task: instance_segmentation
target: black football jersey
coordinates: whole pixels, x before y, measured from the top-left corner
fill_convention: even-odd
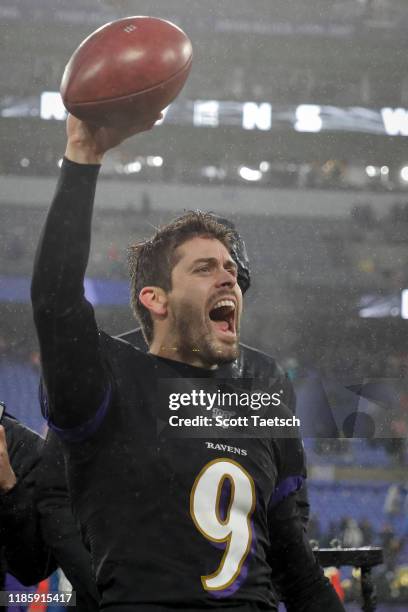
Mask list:
[[[102,606],[187,603],[191,608],[220,608],[254,603],[273,611],[275,599],[271,584],[271,568],[267,559],[271,538],[280,538],[279,533],[274,533],[270,518],[276,505],[300,487],[304,474],[302,446],[298,438],[238,437],[222,428],[209,427],[207,437],[202,430],[199,437],[192,437],[189,427],[176,432],[167,424],[171,413],[158,389],[163,380],[169,382],[172,390],[181,389],[186,392],[190,380],[197,391],[201,379],[216,378],[218,373],[142,353],[125,342],[102,335],[103,354],[111,375],[109,398],[87,425],[61,434],[68,442],[68,481],[76,516],[83,529],[83,537],[92,554],[98,586],[102,592]],[[250,409],[243,407],[241,416],[248,415]],[[222,410],[215,405],[210,414]]]

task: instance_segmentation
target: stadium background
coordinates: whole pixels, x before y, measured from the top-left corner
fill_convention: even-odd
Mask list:
[[[408,82],[407,59],[408,6],[405,0],[155,0],[2,0],[0,7],[1,47],[0,84],[0,396],[17,417],[38,431],[45,432],[37,401],[38,355],[28,299],[34,249],[55,184],[64,143],[63,112],[56,92],[67,59],[81,39],[106,21],[133,14],[148,14],[170,19],[185,29],[193,40],[195,55],[192,73],[179,99],[170,107],[162,124],[151,133],[133,139],[107,157],[99,185],[86,292],[95,305],[100,326],[114,335],[136,326],[128,310],[126,248],[134,240],[149,236],[155,226],[192,207],[220,212],[233,219],[246,241],[254,279],[247,298],[242,340],[279,358],[296,385],[308,457],[312,511],[310,537],[325,546],[335,537],[345,544],[378,544],[385,548],[385,564],[374,570],[382,611],[401,611],[408,600],[408,501],[406,484],[408,417],[408,350],[407,346],[408,290]],[[343,419],[356,410],[371,416],[375,435],[368,441],[356,427],[347,439],[342,436]],[[358,601],[358,573],[343,568],[340,575],[347,600]],[[355,393],[367,379],[371,380],[367,399]],[[331,425],[319,431],[321,419]]]

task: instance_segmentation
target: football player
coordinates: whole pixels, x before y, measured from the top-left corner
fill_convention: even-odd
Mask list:
[[[298,612],[337,611],[345,610],[315,560],[304,531],[295,498],[304,478],[303,451],[299,435],[284,435],[247,428],[189,431],[186,410],[179,413],[188,430],[174,431],[165,394],[189,390],[190,396],[217,385],[218,367],[238,360],[242,294],[237,279],[237,265],[232,256],[233,232],[204,213],[189,213],[157,231],[154,237],[134,248],[131,264],[131,300],[150,350],[145,354],[123,340],[113,338],[98,330],[91,304],[84,298],[83,281],[89,253],[93,201],[99,168],[105,152],[132,134],[154,127],[141,121],[129,130],[91,126],[70,116],[68,120],[68,141],[60,179],[37,251],[32,287],[34,316],[40,343],[43,372],[43,406],[50,425],[63,440],[67,457],[68,479],[73,508],[91,553],[101,600],[101,609],[150,611],[219,609],[240,611],[277,610],[277,600],[270,575],[279,576],[279,588],[288,609]],[[226,393],[258,390],[257,382],[231,377],[225,384]],[[270,413],[286,421],[292,412],[282,403]],[[250,419],[250,407],[236,405],[235,418]],[[218,404],[212,408],[214,419],[227,412]]]

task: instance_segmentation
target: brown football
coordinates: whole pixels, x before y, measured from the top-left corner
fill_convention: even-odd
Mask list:
[[[192,60],[192,45],[190,39],[180,28],[168,21],[153,17],[135,16],[121,19],[104,25],[87,37],[74,52],[65,69],[61,82],[60,91],[66,109],[80,119],[100,125],[127,125],[138,120],[153,119],[176,98],[183,87],[190,71]]]

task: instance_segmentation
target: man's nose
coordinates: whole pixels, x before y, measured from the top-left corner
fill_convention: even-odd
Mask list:
[[[235,274],[231,271],[225,269],[221,269],[219,274],[218,277],[217,282],[217,286],[227,286],[232,288],[236,283],[237,281]]]

